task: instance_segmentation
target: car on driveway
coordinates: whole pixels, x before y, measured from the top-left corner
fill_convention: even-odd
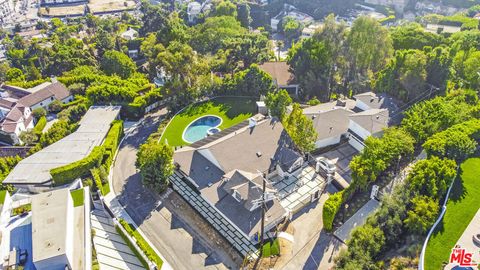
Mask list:
[[[316,160],[316,171],[320,173],[320,169],[328,174],[335,174],[336,170],[336,165],[328,159],[324,157],[318,157]]]

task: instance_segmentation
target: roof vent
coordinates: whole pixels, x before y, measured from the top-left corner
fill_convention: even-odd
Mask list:
[[[376,117],[377,120],[381,118],[380,117],[378,114]]]
[[[259,151],[260,152],[256,152],[257,157],[261,157],[262,155],[263,154]]]
[[[205,169],[207,172],[209,170],[209,166],[206,166]]]
[[[312,115],[311,119],[312,117],[312,120],[316,118],[316,115]]]
[[[206,185],[208,185],[208,187],[210,187],[214,184],[210,182]]]

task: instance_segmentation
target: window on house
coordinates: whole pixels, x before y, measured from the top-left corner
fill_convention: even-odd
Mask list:
[[[233,196],[236,200],[240,202],[241,200],[241,196],[236,189],[235,191],[234,189]]]
[[[53,99],[55,98],[51,97],[51,101],[55,100]]]

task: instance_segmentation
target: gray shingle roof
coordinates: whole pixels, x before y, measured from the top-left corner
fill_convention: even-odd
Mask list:
[[[70,96],[70,92],[62,83],[57,82],[48,85],[45,87],[33,93],[21,98],[18,102],[28,107],[30,107],[43,101],[49,98],[53,97],[58,100],[62,100]]]

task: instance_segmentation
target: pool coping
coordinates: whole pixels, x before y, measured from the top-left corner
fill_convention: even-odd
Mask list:
[[[217,115],[209,114],[206,115],[203,115],[191,121],[184,129],[182,133],[182,140],[188,143],[188,144],[192,144],[196,142],[192,142],[188,140],[186,140],[184,136],[186,131],[191,125],[191,124],[200,119],[204,117],[206,117],[211,116],[216,117],[220,119],[220,123],[218,125],[210,127],[213,128],[217,128],[221,131],[221,129],[217,127],[219,127],[223,122],[223,118]]]

